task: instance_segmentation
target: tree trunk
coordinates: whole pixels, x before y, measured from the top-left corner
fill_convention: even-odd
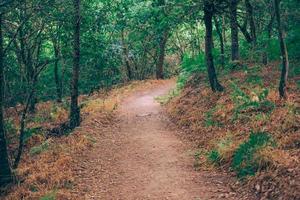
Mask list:
[[[7,184],[12,181],[12,173],[9,161],[7,147],[5,135],[4,122],[4,99],[3,95],[4,91],[4,54],[3,49],[2,20],[2,14],[0,14],[0,187],[4,186]]]
[[[252,43],[253,42],[250,34],[248,33],[247,28],[247,19],[245,19],[245,23],[242,25],[238,24],[238,26],[240,30],[244,36],[246,40],[248,43]]]
[[[238,0],[231,0],[230,3],[230,17],[231,35],[231,57],[232,61],[240,60],[239,59],[239,52],[238,29],[237,14],[237,10]]]
[[[276,18],[277,22],[278,34],[278,38],[280,43],[280,47],[282,59],[282,68],[280,81],[279,88],[279,93],[281,98],[286,98],[286,88],[288,76],[289,65],[288,54],[286,44],[284,39],[284,35],[283,30],[281,23],[280,8],[280,1],[278,0],[274,0],[274,5]]]
[[[249,21],[250,25],[250,29],[251,37],[253,45],[257,44],[256,43],[257,38],[256,37],[256,28],[254,20],[253,12],[253,8],[250,2],[250,0],[245,0],[245,4],[248,17],[247,15],[247,17]]]
[[[205,42],[205,51],[206,61],[208,73],[209,80],[212,91],[223,91],[224,88],[222,86],[218,81],[214,65],[212,50],[212,40],[213,42],[212,33],[212,22],[214,6],[211,2],[207,1],[205,1],[204,4],[204,19],[206,31]]]
[[[80,60],[80,9],[80,0],[73,0],[74,6],[74,48],[73,63],[72,84],[71,96],[70,117],[70,128],[72,129],[80,125],[80,109],[78,105],[78,84],[79,80]]]
[[[159,46],[159,54],[158,61],[156,67],[156,78],[159,79],[163,79],[164,77],[164,70],[163,70],[165,55],[165,51],[166,45],[168,38],[168,31],[166,30],[162,33],[164,34],[160,37]]]
[[[55,57],[54,68],[54,77],[56,86],[57,100],[58,103],[62,102],[62,88],[61,79],[60,81],[58,66],[59,68],[59,54],[60,48],[58,44],[56,43],[58,42],[53,42],[54,53]]]
[[[132,80],[133,76],[132,78],[132,72],[131,67],[129,61],[129,55],[128,48],[125,42],[124,30],[123,29],[121,33],[122,45],[123,59],[126,67],[127,75],[129,81]]]
[[[215,16],[214,19],[217,35],[218,34],[220,42],[221,60],[221,64],[223,69],[225,66],[225,59],[224,44],[224,40],[223,36],[222,31],[220,28],[218,20]]]
[[[227,41],[226,36],[226,26],[225,15],[223,15],[222,18],[222,34],[224,43],[225,45]]]

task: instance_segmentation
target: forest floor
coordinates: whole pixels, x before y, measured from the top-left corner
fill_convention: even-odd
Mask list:
[[[122,100],[116,112],[117,117],[112,124],[104,129],[99,130],[99,133],[94,135],[94,144],[92,148],[78,155],[75,177],[75,185],[72,193],[80,199],[125,199],[142,199],[140,200],[153,199],[161,200],[166,199],[190,200],[218,199],[250,199],[248,195],[235,192],[229,184],[235,181],[234,178],[221,172],[214,172],[210,170],[196,170],[194,157],[195,153],[195,147],[189,142],[180,138],[179,130],[168,119],[164,113],[164,109],[160,105],[155,99],[159,96],[167,94],[175,85],[175,80],[159,81],[155,86],[138,91],[135,91]],[[95,113],[92,120],[97,121],[97,113]],[[84,132],[90,132],[82,127],[79,131]]]

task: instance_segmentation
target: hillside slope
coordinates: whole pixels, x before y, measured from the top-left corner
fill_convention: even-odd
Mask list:
[[[277,91],[279,73],[277,72],[276,65],[264,66],[250,65],[222,75],[221,81],[227,91],[220,93],[212,93],[204,78],[200,77],[190,79],[186,84],[180,95],[172,99],[167,105],[168,114],[175,123],[184,130],[183,136],[194,142],[199,147],[200,157],[205,160],[201,167],[213,166],[217,168],[226,170],[235,176],[253,190],[259,199],[300,199],[300,108],[300,90],[296,83],[296,78],[290,80],[289,89],[289,96],[287,100],[280,100]]]

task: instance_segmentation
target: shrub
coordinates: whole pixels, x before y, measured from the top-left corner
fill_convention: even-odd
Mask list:
[[[236,84],[232,82],[231,87],[233,91],[232,92],[231,97],[235,104],[235,106],[233,116],[233,120],[234,120],[238,119],[240,114],[243,113],[246,115],[250,113],[257,112],[258,115],[260,112],[267,113],[271,113],[275,107],[275,104],[267,99],[267,97],[269,93],[268,89],[262,89],[261,91],[255,92],[251,92],[251,95],[246,94],[244,91],[239,88]]]
[[[41,129],[40,127],[36,127],[32,128],[26,128],[24,131],[24,142],[26,142],[32,137],[35,135],[42,134]]]
[[[260,169],[260,167],[255,157],[256,152],[261,149],[272,144],[273,144],[271,136],[267,133],[263,132],[259,132],[255,133],[252,132],[250,135],[248,140],[243,143],[238,147],[234,153],[231,168],[236,172],[238,177],[242,178],[246,176],[253,175]]]
[[[255,85],[263,85],[263,79],[258,75],[251,74],[247,76],[246,81],[247,83]]]
[[[185,85],[187,81],[191,76],[192,74],[197,73],[203,72],[206,70],[205,63],[205,55],[202,53],[200,53],[200,54],[194,57],[191,56],[187,54],[184,57],[182,62],[180,66],[180,71],[181,69],[177,82],[177,87],[180,89],[182,89]]]
[[[218,167],[221,163],[221,156],[218,150],[214,149],[209,152],[207,157],[210,162],[215,165],[218,165]]]

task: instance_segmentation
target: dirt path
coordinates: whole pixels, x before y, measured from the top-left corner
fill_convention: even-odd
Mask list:
[[[243,199],[226,186],[227,176],[215,174],[211,172],[198,172],[194,170],[193,163],[193,155],[190,147],[179,139],[176,135],[176,129],[169,127],[170,124],[162,112],[161,106],[155,101],[155,97],[165,94],[174,86],[173,81],[166,81],[165,83],[153,89],[136,93],[125,99],[119,109],[119,119],[116,126],[108,127],[97,139],[95,146],[92,151],[87,153],[81,165],[78,177],[81,194],[82,199],[125,200],[162,200],[166,199],[183,200],[228,199]]]

